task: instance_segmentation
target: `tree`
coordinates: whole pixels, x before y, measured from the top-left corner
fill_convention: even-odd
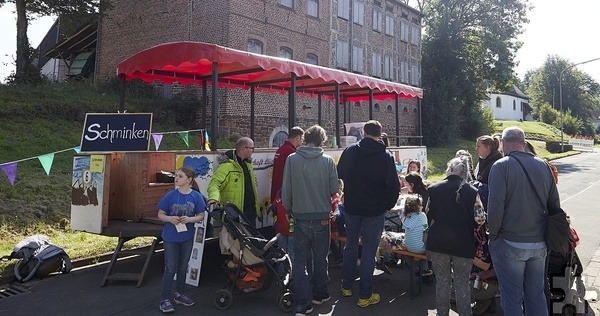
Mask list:
[[[527,22],[526,13],[529,7],[526,0],[506,0],[502,1],[486,0],[417,0],[419,8],[423,9],[425,33],[422,50],[422,77],[424,92],[424,112],[423,135],[427,145],[436,145],[460,134],[467,137],[486,131],[485,120],[474,120],[469,118],[483,115],[480,107],[488,89],[503,91],[515,81],[513,72],[515,53],[522,44],[514,39],[522,32],[522,25]]]
[[[592,78],[587,74],[578,70],[575,67],[567,68],[574,63],[555,55],[552,55],[547,57],[543,65],[539,68],[527,72],[525,78],[526,92],[530,98],[530,103],[538,112],[543,104],[551,104],[556,110],[560,110],[560,89],[562,85],[562,93],[563,111],[571,110],[573,116],[579,118],[583,121],[587,121],[591,116],[591,111],[599,107],[600,85]],[[562,82],[560,86],[560,75],[563,71]]]
[[[0,6],[9,3],[14,3],[16,7],[17,21],[17,33],[16,70],[13,77],[15,82],[31,82],[33,78],[27,78],[33,73],[27,70],[32,61],[30,51],[30,45],[27,33],[28,24],[31,20],[41,16],[64,14],[79,14],[94,13],[111,4],[107,1],[101,0],[0,0]]]

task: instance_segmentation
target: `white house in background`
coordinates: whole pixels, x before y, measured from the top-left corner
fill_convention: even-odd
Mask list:
[[[482,106],[489,108],[492,112],[496,120],[533,120],[531,113],[532,109],[529,105],[529,98],[520,89],[515,86],[513,86],[512,90],[504,93],[488,93],[488,99],[482,102]]]

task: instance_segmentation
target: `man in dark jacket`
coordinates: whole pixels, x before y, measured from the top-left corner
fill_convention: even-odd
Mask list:
[[[373,292],[372,276],[375,266],[375,256],[384,225],[384,213],[393,207],[398,199],[400,186],[396,171],[394,159],[380,140],[382,127],[378,121],[370,120],[364,126],[365,137],[361,141],[346,148],[340,158],[337,168],[339,178],[344,180],[344,185],[347,242],[344,249],[342,269],[342,296],[352,296],[352,284],[355,276],[358,252],[358,242],[360,237],[362,244],[362,252],[360,268],[359,299],[357,305],[363,307],[378,303],[380,299],[379,294]]]

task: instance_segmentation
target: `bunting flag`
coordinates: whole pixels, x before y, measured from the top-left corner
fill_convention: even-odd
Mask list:
[[[0,166],[0,167],[2,170],[6,175],[11,185],[14,185],[15,179],[16,178],[17,164],[16,162],[12,162],[14,163],[9,163],[1,165]]]
[[[188,148],[189,146],[189,132],[187,131],[180,131],[182,132],[178,132],[181,137],[187,146]]]
[[[162,140],[163,136],[162,134],[152,134],[155,146],[155,150],[158,151]]]
[[[211,150],[209,138],[209,136],[207,131],[205,128],[204,133],[204,150],[208,151],[212,151]]]
[[[49,174],[53,163],[54,157],[54,153],[50,153],[48,154],[42,155],[37,157],[45,171],[48,176]]]
[[[74,147],[73,150],[78,154],[79,154],[81,149],[80,150],[80,146],[76,146],[78,147]]]

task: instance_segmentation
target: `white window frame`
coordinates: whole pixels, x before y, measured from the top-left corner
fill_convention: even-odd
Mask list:
[[[382,66],[381,53],[376,52],[372,52],[372,76],[381,78],[382,76]]]
[[[385,34],[388,35],[393,36],[394,34],[394,18],[392,14],[385,14]]]
[[[348,20],[349,20],[349,1],[351,0],[338,0],[337,3],[338,7],[337,8],[337,13],[338,17]]]
[[[401,20],[400,24],[401,28],[400,33],[400,39],[405,42],[408,42],[409,40],[409,25],[407,21]]]
[[[382,30],[382,13],[380,9],[378,8],[374,8],[373,11],[373,30],[375,30],[381,32]]]
[[[358,1],[355,0],[353,6],[353,22],[360,25],[364,25],[364,12],[365,6],[364,2]]]
[[[384,79],[394,80],[394,67],[393,58],[390,56],[384,56],[384,62],[383,75]]]
[[[307,14],[310,16],[318,18],[319,16],[319,4],[318,0],[308,0],[307,5]]]
[[[337,68],[346,69],[348,69],[349,65],[349,46],[348,42],[337,40],[336,45],[336,64]]]

